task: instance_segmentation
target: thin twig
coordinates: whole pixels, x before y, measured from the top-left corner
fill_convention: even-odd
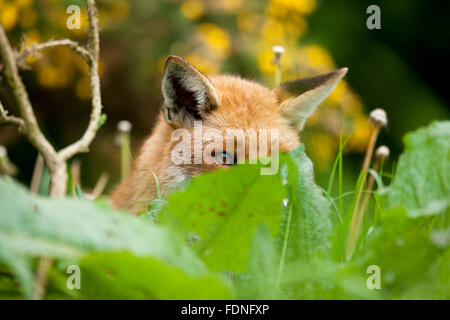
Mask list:
[[[59,154],[62,159],[67,160],[77,153],[88,152],[90,144],[94,138],[99,127],[99,121],[101,116],[102,106],[101,99],[100,80],[98,72],[99,48],[99,38],[98,15],[94,0],[86,0],[88,9],[89,25],[88,41],[87,48],[92,59],[89,64],[91,96],[92,102],[92,109],[88,126],[82,137],[77,141],[61,150]]]
[[[88,10],[89,26],[88,43],[87,47],[90,57],[88,64],[90,76],[90,84],[92,104],[92,109],[88,126],[82,137],[74,143],[59,151],[58,157],[63,163],[76,154],[82,152],[87,152],[91,143],[94,138],[99,127],[99,121],[102,108],[101,99],[100,80],[98,72],[99,48],[99,38],[98,15],[94,0],[86,0]],[[41,300],[45,293],[49,268],[52,264],[52,259],[43,257],[40,261],[41,262],[37,272],[35,288],[36,292],[35,297]],[[67,178],[64,182],[66,183]]]
[[[0,100],[0,125],[6,124],[11,125],[17,126],[21,132],[22,131],[24,130],[24,121],[20,118],[13,116],[9,116],[8,113],[4,108]]]
[[[42,50],[49,48],[61,46],[67,46],[75,52],[79,54],[87,63],[91,63],[92,57],[88,50],[81,46],[78,42],[68,39],[63,39],[61,40],[53,40],[43,43],[39,44],[35,44],[28,48],[24,48],[21,52],[17,54],[17,62],[19,66],[23,65],[27,56],[35,54]]]
[[[39,129],[34,112],[25,87],[19,75],[15,56],[2,25],[0,23],[0,55],[2,59],[4,67],[4,71],[3,72],[8,83],[17,102],[18,107],[23,123],[22,128],[23,132],[36,149],[43,155],[49,167],[56,165],[57,153]]]
[[[38,194],[43,172],[44,166],[44,160],[41,154],[39,152],[38,155],[36,159],[35,165],[30,186],[30,191],[33,193]]]
[[[1,123],[20,124],[22,131],[27,138],[43,157],[50,172],[51,178],[50,197],[65,196],[67,189],[67,166],[66,161],[74,155],[81,152],[87,152],[90,144],[94,138],[99,127],[102,107],[101,101],[100,80],[98,71],[99,51],[99,38],[98,15],[94,0],[86,0],[88,10],[89,28],[87,48],[83,48],[77,42],[65,39],[61,40],[54,40],[25,49],[16,56],[9,42],[3,27],[0,22],[0,56],[3,66],[2,71],[9,85],[16,100],[21,119],[8,116],[5,110],[1,108]],[[92,107],[89,124],[82,137],[76,142],[57,152],[42,133],[39,127],[27,91],[18,73],[18,62],[22,61],[30,54],[55,46],[68,46],[85,59],[89,67]],[[48,272],[52,264],[52,258],[41,258],[36,276],[34,299],[42,299],[45,294]]]

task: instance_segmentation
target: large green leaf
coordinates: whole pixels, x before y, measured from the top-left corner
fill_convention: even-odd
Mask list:
[[[175,268],[179,268],[189,276],[204,276],[208,274],[207,268],[183,242],[177,235],[161,227],[128,214],[118,212],[97,206],[92,202],[69,199],[51,199],[32,195],[24,188],[8,178],[1,178],[0,183],[0,262],[7,264],[21,282],[26,297],[30,297],[33,287],[33,280],[34,274],[32,258],[43,256],[73,260],[95,251],[128,251],[137,256],[154,258]]]
[[[317,266],[316,258],[329,258],[331,225],[330,218],[330,205],[323,193],[314,183],[312,163],[304,152],[304,145],[300,146],[282,158],[282,175],[287,179],[288,193],[288,202],[282,213],[282,220],[276,240],[272,240],[270,233],[263,228],[258,229],[254,236],[250,256],[248,272],[236,276],[235,283],[238,295],[244,298],[293,298],[306,297],[298,293],[313,285],[323,289],[323,292],[315,292],[319,296],[332,296],[327,294],[329,286],[323,285],[324,281],[333,285],[337,280],[330,278],[322,277],[316,282],[312,278]],[[306,278],[310,278],[309,283],[302,288],[299,271],[303,271]],[[337,275],[333,268],[329,273],[331,277]],[[320,264],[325,271],[326,261]]]
[[[80,292],[84,298],[89,299],[206,299],[231,299],[230,290],[218,276],[207,274],[198,277],[190,275],[180,269],[153,258],[138,257],[126,252],[108,253],[94,254],[81,260],[80,264],[82,277],[82,284]]]
[[[289,153],[290,160],[286,161],[287,167],[288,194],[289,198],[288,206],[284,211],[279,235],[277,241],[281,254],[281,259],[288,261],[295,259],[308,259],[319,254],[327,256],[330,252],[331,219],[330,221],[330,203],[323,193],[314,182],[313,173],[313,166],[311,161],[305,153],[304,145],[300,145],[299,147]]]
[[[382,212],[378,226],[368,235],[367,243],[362,249],[359,256],[353,263],[364,268],[371,265],[377,265],[381,271],[381,287],[385,296],[397,299],[433,299],[442,297],[448,294],[446,287],[450,287],[449,276],[450,271],[442,269],[448,263],[443,256],[444,252],[449,249],[449,244],[436,242],[430,229],[436,217],[425,216],[413,218],[407,216],[405,209],[399,207],[392,210]]]
[[[194,249],[212,270],[227,270],[239,272],[245,271],[247,264],[248,253],[255,228],[262,223],[267,225],[272,235],[276,234],[280,220],[280,210],[285,193],[279,174],[273,175],[261,175],[261,167],[257,165],[240,165],[227,170],[219,170],[215,172],[194,178],[191,184],[183,191],[172,194],[168,198],[168,203],[159,217],[161,223],[172,227],[188,239]]]
[[[235,287],[238,298],[243,299],[274,299],[281,298],[281,292],[278,285],[279,257],[275,249],[274,242],[266,225],[260,225],[255,231],[249,256],[248,267],[247,273],[234,275],[233,283]]]
[[[418,130],[407,135],[404,140],[405,144],[405,152],[401,155],[394,180],[388,191],[386,206],[389,209],[401,206],[405,208],[409,216],[414,217],[422,215],[430,215],[438,213],[446,212],[450,206],[450,121],[436,122],[429,126]]]

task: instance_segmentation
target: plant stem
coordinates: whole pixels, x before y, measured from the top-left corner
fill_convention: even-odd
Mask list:
[[[128,176],[130,169],[130,136],[129,132],[121,132],[121,176],[122,182]]]
[[[35,166],[33,172],[30,188],[30,191],[33,193],[38,194],[39,190],[39,185],[40,187],[44,166],[44,160],[41,154],[39,152],[38,155],[36,159]]]
[[[281,282],[281,278],[284,266],[285,256],[286,256],[287,246],[289,235],[290,225],[292,213],[292,206],[289,202],[289,207],[288,218],[287,222],[285,238],[284,238],[282,251],[280,259],[280,263],[279,268],[277,279],[277,288],[279,288]]]
[[[361,220],[364,213],[359,211],[359,205],[365,184],[366,179],[369,167],[377,139],[382,127],[382,123],[376,123],[370,139],[370,140],[365,156],[361,172],[362,172],[363,176],[358,192],[355,204],[353,211],[349,234],[347,243],[346,252],[346,259],[350,259],[349,258],[354,249],[356,242],[357,237],[359,233],[360,224],[358,224],[358,221]],[[361,217],[358,216],[361,215]]]

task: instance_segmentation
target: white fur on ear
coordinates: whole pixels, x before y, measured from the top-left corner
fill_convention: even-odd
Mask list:
[[[283,83],[274,89],[277,96],[282,106],[281,111],[282,115],[289,119],[292,126],[298,130],[302,130],[307,120],[315,111],[319,104],[323,102],[336,86],[340,79],[347,73],[348,69],[346,68],[341,68],[330,73],[310,78],[302,79]]]
[[[162,82],[162,91],[164,99],[164,115],[167,122],[178,126],[190,126],[194,120],[201,120],[217,107],[219,100],[215,89],[209,79],[200,72],[185,60],[176,56],[170,56],[166,62],[165,70]]]

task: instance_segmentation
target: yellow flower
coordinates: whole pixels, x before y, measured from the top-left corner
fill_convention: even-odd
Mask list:
[[[265,38],[266,42],[271,44],[278,43],[284,43],[285,41],[285,34],[283,25],[277,21],[273,19],[269,19],[266,22],[264,26],[263,33],[263,37]]]
[[[327,98],[324,103],[324,104],[329,105],[337,105],[341,104],[342,101],[342,97],[345,91],[349,90],[348,89],[347,83],[343,80],[340,80],[335,88]]]
[[[334,160],[337,148],[337,143],[335,138],[327,134],[323,133],[316,133],[307,137],[305,143],[307,147],[308,152],[314,160],[315,168],[321,171],[327,169],[333,160]]]
[[[203,3],[199,0],[190,0],[183,2],[181,6],[181,11],[182,13],[186,18],[194,20],[202,16],[204,12],[204,8]]]
[[[8,31],[15,27],[18,17],[18,9],[16,6],[9,4],[5,4],[0,15],[0,21],[4,29]]]
[[[369,118],[365,115],[360,115],[355,118],[353,126],[354,126],[354,131],[350,138],[346,147],[352,150],[360,151],[361,152],[365,150],[368,142],[370,138],[371,133],[373,129],[369,122]]]
[[[274,64],[272,64],[273,54],[271,48],[267,48],[259,53],[257,59],[259,68],[262,73],[268,74],[272,74],[275,72],[276,68]]]
[[[331,57],[326,50],[321,47],[317,45],[310,45],[305,48],[307,59],[311,67],[315,67],[319,69],[331,69],[335,67],[333,61]]]
[[[191,64],[195,65],[198,70],[205,74],[209,75],[213,75],[218,73],[220,68],[220,63],[219,63],[210,56],[206,57],[198,53],[194,52],[188,55],[187,54],[186,60],[190,62]]]
[[[31,45],[40,43],[40,35],[38,31],[34,30],[33,31],[29,31],[25,36],[25,41],[26,39],[25,45],[28,47],[32,46]]]
[[[341,107],[345,115],[354,116],[360,115],[363,111],[363,107],[362,103],[359,98],[348,90],[343,93],[343,94],[341,98]]]
[[[243,1],[244,0],[221,0],[220,2],[221,6],[225,11],[232,12],[236,11],[241,8]]]
[[[27,33],[24,38],[25,38],[25,46],[28,48],[32,47],[33,44],[37,44],[40,43],[40,36],[38,32],[34,30]],[[26,64],[30,65],[34,63],[38,60],[36,56],[37,55],[28,55],[25,61],[27,63]]]
[[[22,8],[29,7],[33,4],[34,1],[32,0],[16,0],[16,4],[20,7]]]
[[[199,25],[198,30],[199,34],[202,36],[209,46],[214,52],[214,54],[217,54],[223,57],[228,55],[230,50],[230,38],[228,34],[223,30],[217,26],[211,23],[203,23]]]

